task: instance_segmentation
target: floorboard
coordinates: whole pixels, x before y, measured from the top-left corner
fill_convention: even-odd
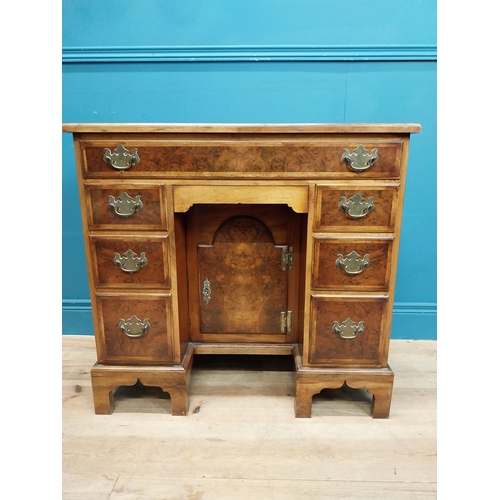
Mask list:
[[[153,500],[158,499],[213,500],[270,500],[337,499],[431,500],[436,498],[436,341],[391,341],[389,362],[396,375],[390,419],[377,420],[370,417],[370,396],[364,391],[348,389],[325,390],[313,398],[312,419],[295,419],[294,414],[294,381],[293,364],[287,357],[235,356],[197,356],[192,373],[189,412],[184,418],[170,415],[170,397],[157,388],[133,387],[119,389],[115,398],[115,412],[111,415],[94,415],[89,371],[95,360],[94,339],[90,336],[63,336],[62,407],[62,500]]]

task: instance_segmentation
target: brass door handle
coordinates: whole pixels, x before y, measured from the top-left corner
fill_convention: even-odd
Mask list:
[[[104,147],[104,155],[103,157],[104,161],[116,169],[123,173],[126,170],[139,163],[140,159],[137,153],[137,148],[134,148],[130,154],[123,145],[119,145],[112,154],[110,149]]]
[[[334,332],[339,334],[342,339],[346,340],[350,340],[355,338],[364,331],[364,322],[360,321],[357,326],[350,318],[348,318],[340,324],[335,320],[332,329]]]
[[[142,321],[135,315],[125,321],[122,317],[119,321],[118,325],[125,333],[128,337],[135,338],[141,337],[145,333],[151,328],[148,317]]]
[[[346,164],[353,170],[356,172],[362,172],[370,168],[374,164],[378,161],[377,148],[373,148],[370,153],[361,145],[360,145],[352,151],[354,153],[350,153],[349,149],[344,148],[344,152],[341,158],[342,162]]]

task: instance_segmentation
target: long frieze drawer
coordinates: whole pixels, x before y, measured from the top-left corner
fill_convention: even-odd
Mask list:
[[[84,184],[89,230],[121,229],[166,230],[167,226],[166,197],[163,185],[150,185],[116,184],[100,185]]]
[[[171,302],[171,296],[167,294],[126,296],[118,295],[105,295],[97,294],[96,299],[97,329],[96,334],[96,342],[98,359],[98,363],[133,364],[167,364],[173,360],[173,332]]]
[[[360,175],[369,178],[399,178],[403,146],[403,140],[382,140],[355,138],[340,138],[317,140],[312,139],[254,140],[242,138],[234,141],[212,139],[208,141],[172,141],[156,144],[126,141],[104,142],[98,145],[94,142],[90,143],[82,143],[84,175],[88,177],[118,176],[122,174],[133,177],[158,176],[191,176],[206,173],[251,175],[262,174],[266,177],[283,174],[334,174],[338,177],[355,178]]]
[[[118,235],[116,236],[90,236],[92,261],[96,286],[121,287],[128,289],[147,288],[170,288],[169,261],[168,236],[142,236]]]
[[[386,356],[389,334],[387,326],[389,312],[388,307],[388,297],[384,296],[370,297],[363,296],[337,297],[324,297],[314,296],[311,300],[311,319],[310,323],[311,337],[311,342],[309,350],[309,363],[333,367],[347,365],[351,367],[360,366],[383,366],[387,361]]]
[[[374,291],[385,291],[389,289],[390,265],[392,259],[393,237],[379,238],[339,238],[316,237],[314,241],[314,256],[312,288],[316,290]]]
[[[314,231],[369,231],[390,232],[394,231],[398,205],[399,183],[370,186],[334,185],[318,185],[316,189],[316,195]]]

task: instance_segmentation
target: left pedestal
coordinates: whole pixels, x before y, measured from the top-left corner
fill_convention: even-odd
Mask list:
[[[186,415],[188,411],[189,380],[193,361],[193,350],[189,347],[181,365],[167,366],[128,366],[95,364],[91,370],[91,377],[95,414],[112,414],[114,407],[113,393],[120,386],[132,386],[139,380],[145,386],[159,387],[170,395],[172,415],[179,416]]]

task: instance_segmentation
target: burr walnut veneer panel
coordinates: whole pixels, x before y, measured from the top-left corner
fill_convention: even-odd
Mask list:
[[[394,231],[398,207],[398,200],[399,182],[370,184],[364,183],[360,184],[354,181],[349,184],[325,185],[318,185],[316,193],[315,222],[315,231],[332,231],[355,232],[360,230],[374,232]],[[360,203],[364,203],[367,208],[359,210],[355,218],[349,215],[349,208],[356,196],[360,198]]]
[[[168,236],[134,235],[120,233],[116,235],[107,235],[91,236],[91,257],[95,265],[95,283],[97,287],[121,287],[125,286],[129,289],[140,288],[170,288],[169,269],[169,247]],[[122,266],[126,269],[127,264],[132,267],[132,271],[123,270]]]
[[[223,136],[217,139],[205,137],[181,140],[168,136],[164,142],[138,140],[130,141],[95,141],[91,143],[84,143],[84,165],[88,176],[108,176],[109,172],[106,163],[102,161],[104,147],[113,150],[121,144],[131,152],[135,147],[139,150],[140,161],[134,169],[132,177],[162,176],[174,173],[185,176],[194,174],[217,173],[226,175],[239,174],[271,174],[314,173],[323,172],[352,177],[355,175],[341,159],[345,147],[353,151],[360,143],[354,138],[327,138],[319,140],[313,138],[252,136],[229,140]],[[362,144],[369,151],[378,149],[381,159],[374,167],[372,175],[377,178],[398,178],[400,169],[403,141],[397,140],[387,142],[370,138]]]
[[[384,366],[387,362],[386,346],[384,344],[386,340],[382,333],[388,313],[386,296],[312,296],[311,330],[311,342],[310,361],[314,364],[330,365],[334,363],[349,366]],[[332,330],[332,320],[340,324],[349,318],[357,325],[363,322],[363,332],[347,340],[343,339],[338,333]]]
[[[84,184],[86,202],[88,208],[88,224],[90,229],[154,230],[168,230],[167,223],[166,198],[164,185],[159,184],[155,185],[134,183],[118,183],[104,185],[88,183]]]
[[[207,124],[66,124],[62,130],[73,133],[95,330],[97,361],[91,372],[96,413],[111,413],[115,387],[140,382],[161,387],[172,398],[172,414],[184,415],[188,412],[189,375],[195,354],[293,354],[296,368],[295,416],[310,417],[312,396],[324,388],[346,385],[373,393],[373,418],[389,417],[394,375],[387,362],[410,133],[421,131],[418,124],[219,125]]]
[[[96,308],[99,313],[99,323],[96,337],[98,341],[98,361],[103,363],[120,364],[128,364],[130,359],[134,359],[134,364],[168,364],[173,362],[173,336],[171,298],[170,294],[152,294],[128,295],[97,294],[96,299]],[[127,321],[134,316],[144,323],[147,319],[149,330],[139,338],[126,335],[120,325],[121,320]]]
[[[314,237],[315,247],[312,288],[316,290],[373,291],[388,291],[389,285],[393,237],[384,238],[362,237],[357,236],[349,238],[340,237]],[[352,265],[353,271],[349,275],[349,266],[345,264],[345,270],[340,263],[345,260]]]

